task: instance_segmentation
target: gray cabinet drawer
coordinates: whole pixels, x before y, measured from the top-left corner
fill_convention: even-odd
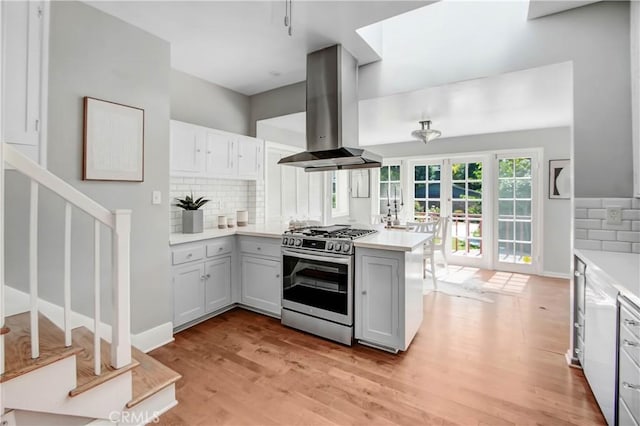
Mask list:
[[[620,397],[619,401],[618,418],[618,426],[638,426],[638,424],[630,412],[624,401]]]
[[[204,258],[204,246],[198,246],[196,247],[192,247],[180,249],[173,250],[172,255],[172,264],[177,265],[193,261],[200,260]]]
[[[240,241],[240,252],[273,257],[281,257],[281,248],[279,244],[268,243],[264,241],[256,240],[246,240],[244,239]],[[279,242],[279,240],[275,240]]]
[[[621,305],[620,310],[620,327],[624,326],[628,328],[628,329],[635,337],[640,338],[640,319],[635,315],[628,309],[623,305]]]
[[[633,334],[629,328],[621,323],[619,332],[620,332],[620,352],[626,352],[629,357],[638,365],[640,365],[640,340]]]
[[[216,240],[206,245],[206,257],[213,257],[229,253],[232,253],[233,249],[233,240],[231,239],[226,238],[222,239]]]
[[[629,412],[637,422],[640,417],[640,369],[638,366],[624,350],[620,350],[619,367],[619,396],[624,402]]]

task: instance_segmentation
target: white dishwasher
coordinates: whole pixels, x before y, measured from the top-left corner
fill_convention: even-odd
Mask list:
[[[586,377],[608,425],[614,425],[616,390],[617,381],[616,374],[617,344],[616,340],[618,323],[617,316],[617,301],[618,291],[587,268],[586,277],[585,302],[585,341],[583,369]]]

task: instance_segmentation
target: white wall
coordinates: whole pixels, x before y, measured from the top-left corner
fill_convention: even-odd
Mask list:
[[[558,128],[532,130],[443,139],[437,139],[425,145],[421,142],[414,142],[376,146],[376,150],[386,158],[428,157],[441,158],[448,155],[469,153],[488,152],[510,149],[542,148],[543,152],[541,176],[543,180],[542,200],[543,204],[543,243],[542,247],[543,263],[543,271],[548,274],[569,275],[571,256],[571,209],[570,200],[548,199],[548,165],[550,159],[567,159],[570,155],[571,128]],[[372,212],[373,197],[368,199],[351,199],[351,219],[356,222],[369,223]],[[372,187],[373,193],[378,188]]]
[[[629,2],[617,1],[597,3],[530,21],[526,19],[528,2],[483,2],[438,2],[421,9],[413,15],[416,22],[409,23],[393,18],[384,23],[383,61],[361,67],[359,82],[360,98],[365,99],[517,70],[573,60],[574,80],[575,196],[631,196],[632,190],[629,35]],[[616,167],[608,169],[606,177],[593,172],[601,169],[603,158]]]
[[[131,260],[131,306],[132,332],[138,333],[172,320],[172,294],[169,279],[168,219],[169,215],[169,109],[170,47],[167,42],[83,3],[77,2],[51,2],[51,17],[49,87],[48,167],[52,172],[109,209],[132,209]],[[145,146],[144,183],[82,181],[83,96],[91,96],[143,108],[145,112]],[[44,299],[62,305],[64,202],[45,191],[41,191],[39,217],[40,292]],[[28,227],[28,181],[10,171],[7,181],[6,205],[7,283],[22,290],[28,289],[26,236]],[[92,314],[93,240],[93,221],[74,208],[72,236],[72,305],[74,310],[86,315]],[[103,226],[103,321],[109,322],[110,302],[109,238]],[[151,205],[152,190],[162,190],[163,205]]]
[[[386,23],[384,30],[383,60],[361,67],[359,73],[359,98],[365,99],[458,81],[488,76],[572,60],[574,71],[574,104],[576,196],[632,196],[632,166],[629,40],[629,2],[601,2],[530,21],[526,20],[527,2],[448,2],[433,3],[421,10],[422,16],[415,25]],[[304,82],[251,96],[251,126],[258,119],[273,117],[306,110]],[[617,166],[608,170],[606,177],[593,172],[602,169],[602,159]]]

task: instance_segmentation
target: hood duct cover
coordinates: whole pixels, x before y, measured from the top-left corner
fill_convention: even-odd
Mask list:
[[[306,103],[306,129],[307,151],[281,159],[278,164],[302,167],[307,171],[318,171],[381,167],[382,158],[363,149],[355,148],[358,144],[357,62],[353,56],[338,44],[312,53],[307,56]]]

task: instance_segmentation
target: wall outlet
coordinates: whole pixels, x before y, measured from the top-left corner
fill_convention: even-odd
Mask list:
[[[620,225],[622,222],[622,214],[621,207],[615,206],[611,206],[613,207],[607,207],[606,210],[606,223],[609,225]]]

